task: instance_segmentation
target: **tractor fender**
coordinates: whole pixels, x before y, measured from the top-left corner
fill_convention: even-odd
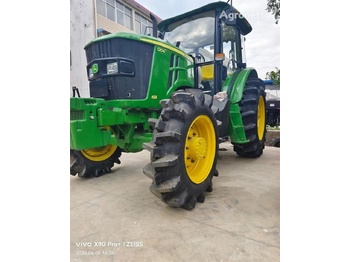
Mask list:
[[[252,68],[247,68],[239,70],[238,70],[234,72],[231,76],[227,77],[223,84],[222,89],[222,91],[226,91],[227,95],[227,96],[230,100],[232,105],[233,104],[238,103],[242,98],[243,91],[246,83],[249,77],[250,76],[254,77],[258,77],[257,74],[256,70]]]

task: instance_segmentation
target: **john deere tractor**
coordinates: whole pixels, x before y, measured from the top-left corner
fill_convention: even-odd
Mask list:
[[[70,130],[71,162],[70,173],[80,177],[97,176],[110,172],[115,163],[119,164],[121,152],[136,152],[146,149],[150,151],[150,161],[143,169],[143,173],[152,180],[150,188],[151,192],[169,206],[192,210],[198,202],[204,202],[206,192],[212,192],[212,177],[218,175],[217,166],[219,143],[228,141],[233,144],[233,150],[240,156],[254,158],[262,155],[264,147],[266,129],[265,118],[265,88],[255,69],[246,67],[244,52],[244,37],[253,29],[246,19],[232,6],[223,2],[216,2],[158,23],[153,17],[153,37],[129,33],[115,33],[95,39],[86,45],[87,71],[90,88],[90,98],[72,97],[70,103],[71,111]]]

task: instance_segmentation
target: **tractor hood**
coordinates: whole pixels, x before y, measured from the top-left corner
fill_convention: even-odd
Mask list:
[[[109,39],[120,38],[133,40],[147,43],[164,48],[168,49],[179,54],[183,56],[188,60],[192,62],[192,58],[180,49],[174,45],[168,42],[161,39],[152,37],[150,36],[137,34],[135,33],[122,32],[118,32],[99,37],[97,38],[88,43],[85,47],[85,50],[94,43],[107,40]]]
[[[97,42],[115,38],[121,38],[139,41],[149,42],[153,42],[154,44],[159,43],[163,43],[165,42],[160,39],[156,38],[150,36],[133,33],[125,32],[115,32],[117,33],[113,33],[103,36],[99,37],[93,40],[86,45],[85,48],[86,49],[91,45]]]

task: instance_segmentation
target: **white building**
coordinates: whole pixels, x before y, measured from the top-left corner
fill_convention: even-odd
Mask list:
[[[78,87],[81,97],[89,97],[89,84],[87,79],[86,64],[86,59],[84,47],[92,40],[99,36],[111,33],[124,31],[125,32],[134,32],[142,34],[146,34],[151,33],[151,29],[152,23],[150,17],[150,11],[135,1],[133,0],[71,0],[70,3],[70,87],[70,95],[73,96],[72,87]],[[159,17],[152,13],[156,17],[158,21],[162,21]]]

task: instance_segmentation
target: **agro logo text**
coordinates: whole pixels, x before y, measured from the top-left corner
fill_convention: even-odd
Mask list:
[[[219,17],[220,19],[224,17],[226,19],[228,19],[228,21],[233,21],[238,17],[242,19],[243,18],[245,17],[242,14],[238,13],[234,13],[232,12],[227,14],[225,10],[223,10],[220,15]]]

